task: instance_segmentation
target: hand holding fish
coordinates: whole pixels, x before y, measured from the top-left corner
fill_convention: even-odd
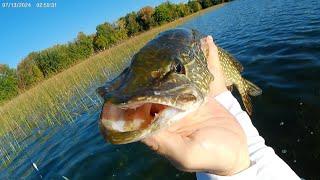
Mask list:
[[[221,105],[216,101],[213,97],[227,90],[219,60],[217,47],[215,46],[211,37],[202,39],[202,47],[208,50],[208,65],[211,72],[215,78],[211,85],[211,90],[209,94],[210,98],[204,103],[200,107],[197,111],[193,112],[167,129],[161,131],[143,140],[144,143],[154,150],[163,155],[171,161],[174,166],[181,170],[191,172],[207,172],[219,175],[231,175],[239,172],[249,167],[250,163],[247,144],[245,135],[240,125],[232,115]]]
[[[197,172],[197,179],[226,179],[216,175],[228,176],[236,174],[230,178],[243,179],[299,179],[286,163],[275,154],[273,149],[265,145],[263,139],[250,121],[250,116],[253,110],[250,101],[250,96],[258,96],[263,92],[259,87],[241,76],[243,69],[241,63],[225,50],[218,46],[215,46],[211,37],[202,38],[196,30],[181,28],[176,28],[161,33],[147,44],[134,55],[130,64],[121,74],[96,90],[104,100],[99,122],[101,132],[106,141],[112,144],[126,144],[142,140],[147,145],[170,160],[175,167],[184,171]],[[231,90],[233,86],[237,89],[241,97],[246,113],[242,110],[238,102],[227,89]],[[249,150],[251,155],[249,160]]]

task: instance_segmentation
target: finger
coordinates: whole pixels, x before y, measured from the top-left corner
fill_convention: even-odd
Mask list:
[[[212,73],[214,74],[217,68],[220,67],[218,52],[218,50],[216,46],[213,41],[212,37],[211,36],[207,36],[205,40],[208,48],[208,66]]]
[[[153,150],[161,154],[166,154],[166,153],[168,150],[167,149],[168,146],[170,150],[171,148],[173,143],[171,142],[172,140],[177,138],[175,133],[169,133],[165,130],[164,130],[157,133],[142,140],[142,142],[146,144],[148,146]]]
[[[217,118],[224,117],[228,117],[232,116],[222,105],[218,103],[215,99],[208,97],[206,102],[203,103],[196,111],[191,113],[179,121],[168,128],[169,133],[170,132],[175,132],[186,127],[193,126],[204,121],[210,120],[214,120]]]
[[[208,47],[212,48],[216,48],[216,46],[213,40],[213,37],[210,35],[206,37],[205,40],[208,46]]]
[[[179,161],[183,159],[183,155],[186,150],[187,146],[187,140],[180,135],[176,133],[172,133],[165,130],[157,133],[149,137],[144,139],[142,142],[158,153],[170,159],[174,159],[177,161]]]
[[[191,139],[194,139],[191,135],[203,129],[211,127],[214,128],[218,128],[226,130],[233,131],[234,128],[238,128],[239,127],[237,122],[231,117],[217,117],[215,118],[211,118],[211,119],[194,124],[181,127],[180,128],[175,130],[174,132],[181,135],[181,136],[188,137]]]
[[[208,43],[209,50],[208,63],[208,67],[211,73],[212,73],[214,77],[214,81],[210,84],[210,89],[209,96],[212,97],[213,97],[227,90],[225,83],[224,73],[222,68],[221,65],[218,53],[218,49],[216,45],[214,44],[213,39],[210,35],[206,39],[207,45]]]
[[[194,144],[193,140],[188,137],[175,133],[171,133],[167,131],[163,131],[152,136],[153,141],[157,143],[158,148],[156,152],[165,157],[177,168],[183,171],[193,172],[197,169],[194,169],[192,160],[190,161],[195,155],[190,153],[190,147]]]

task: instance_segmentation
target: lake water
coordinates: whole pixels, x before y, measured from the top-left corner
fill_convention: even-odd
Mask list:
[[[214,36],[216,43],[230,52],[241,61],[245,69],[243,75],[263,89],[263,95],[252,99],[254,107],[252,121],[266,141],[266,144],[272,146],[278,155],[283,159],[294,169],[297,174],[305,179],[320,179],[320,156],[320,0],[302,0],[298,1],[290,0],[238,0],[227,4],[217,10],[202,15],[183,25],[184,27],[195,28],[205,34],[210,34]],[[7,168],[0,171],[0,179],[10,178],[37,179],[61,179],[65,178],[76,179],[195,179],[195,174],[181,172],[172,167],[168,161],[156,154],[140,143],[117,146],[107,145],[99,134],[97,122],[100,109],[94,107],[91,112],[83,112],[74,123],[51,128],[44,131],[35,132],[33,136],[24,140],[28,145]],[[31,163],[36,164],[39,171],[35,170]]]

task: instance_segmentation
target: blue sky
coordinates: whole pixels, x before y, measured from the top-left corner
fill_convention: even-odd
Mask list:
[[[120,17],[131,11],[137,11],[146,5],[155,6],[166,0],[94,0],[90,1],[86,0],[64,0],[42,1],[27,0],[23,1],[13,0],[0,0],[0,63],[3,64],[3,63],[15,68],[18,63],[30,52],[44,49],[58,43],[65,43],[72,40],[76,37],[77,33],[81,31],[87,34],[91,34],[95,32],[95,26],[104,22],[113,22]],[[4,8],[2,2],[27,2],[31,3],[32,8]],[[56,8],[36,8],[36,2],[56,2]],[[186,2],[186,0],[171,0],[171,2]]]

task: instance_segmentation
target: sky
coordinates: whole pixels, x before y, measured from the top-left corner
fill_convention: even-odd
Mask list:
[[[137,11],[146,5],[155,6],[167,0],[90,0],[53,0],[49,1],[27,0],[22,1],[16,0],[0,0],[0,64],[7,64],[12,68],[16,68],[17,64],[32,51],[38,51],[52,46],[56,44],[66,43],[75,39],[77,35],[77,33],[81,31],[87,34],[93,34],[97,25],[106,22],[114,22],[120,17],[125,15],[129,12],[133,11]],[[7,1],[8,3],[21,2],[30,3],[31,7],[23,8],[10,7],[5,8]],[[37,2],[51,2],[56,3],[56,7],[50,8],[36,8]],[[186,0],[169,0],[175,3],[182,2],[186,2]]]

